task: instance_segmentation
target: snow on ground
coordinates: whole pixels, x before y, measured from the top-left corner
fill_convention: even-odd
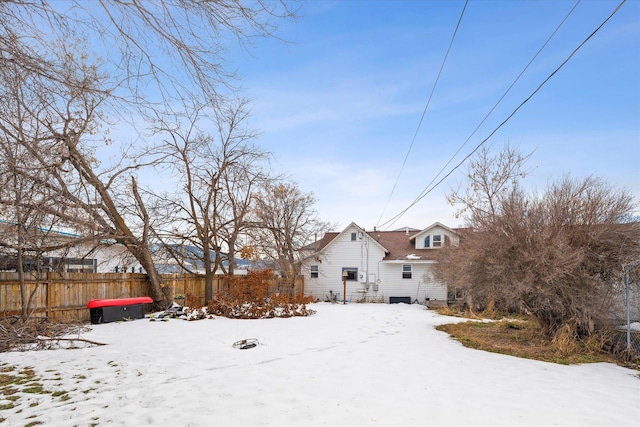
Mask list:
[[[96,325],[82,337],[109,345],[79,349],[0,354],[0,362],[33,367],[49,391],[69,391],[67,401],[51,395],[22,394],[17,407],[0,411],[5,426],[19,426],[38,421],[47,426],[99,425],[138,426],[576,426],[638,426],[640,422],[640,379],[635,371],[607,363],[566,366],[467,349],[433,326],[461,319],[443,317],[418,305],[358,304],[347,305],[321,303],[310,305],[318,312],[311,317],[282,319],[236,320],[221,318],[191,322],[175,319],[165,322],[137,321]],[[233,348],[233,342],[246,338],[258,338],[259,346],[245,350]]]

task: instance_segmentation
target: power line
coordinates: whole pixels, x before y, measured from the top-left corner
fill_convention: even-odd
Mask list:
[[[447,167],[462,150],[506,96],[516,84],[543,50],[546,47],[573,12],[581,1],[582,0],[578,0],[564,18],[558,25],[552,33],[538,50],[532,58],[507,89],[475,128],[469,136],[447,162],[438,172],[425,188],[428,188],[440,176]]]
[[[397,176],[388,199],[378,220],[378,224],[380,222],[394,193],[407,161],[418,134],[428,108],[443,70],[457,33],[459,28],[469,0],[466,0],[453,34],[446,53],[429,96],[416,130],[413,137],[408,150],[406,154],[399,172]]]
[[[594,35],[615,15],[627,0],[622,0],[621,2],[605,20],[588,36],[581,42],[559,66],[522,102],[518,105],[506,119],[502,122],[465,157],[460,162],[435,184],[429,188],[430,183],[411,204],[395,216],[379,226],[383,227],[388,224],[392,225],[410,209],[438,186],[456,170],[468,159],[483,145],[505,124],[551,79]]]

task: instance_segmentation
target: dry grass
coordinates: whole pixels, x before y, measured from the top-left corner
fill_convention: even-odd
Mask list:
[[[603,362],[609,362],[636,369],[640,369],[639,360],[631,361],[624,357],[606,352],[603,340],[595,335],[586,340],[578,341],[572,336],[568,330],[563,330],[552,339],[545,335],[535,319],[521,318],[505,318],[495,321],[478,321],[472,320],[455,324],[440,325],[436,329],[447,333],[467,347],[476,349],[526,358],[562,364],[569,364]],[[453,315],[445,310],[442,314]]]

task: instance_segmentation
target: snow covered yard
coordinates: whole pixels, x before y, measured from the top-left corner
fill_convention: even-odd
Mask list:
[[[39,422],[48,426],[98,425],[151,426],[473,426],[638,426],[640,415],[640,379],[637,372],[611,364],[564,366],[468,349],[433,328],[438,324],[461,320],[441,316],[418,305],[354,304],[346,305],[323,303],[310,305],[318,312],[314,316],[283,319],[247,320],[216,319],[191,322],[175,319],[165,322],[143,320],[96,325],[82,337],[109,345],[82,349],[0,354],[2,366],[32,367],[41,384],[56,395],[18,393],[14,408],[0,410],[1,425],[18,426]],[[244,338],[258,338],[259,346],[242,351],[231,344]],[[0,394],[0,407],[9,402]]]

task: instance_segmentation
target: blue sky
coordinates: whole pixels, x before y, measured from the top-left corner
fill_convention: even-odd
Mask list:
[[[469,1],[443,71],[393,195],[386,205],[419,123],[465,1],[312,1],[300,3],[301,20],[284,23],[278,35],[290,43],[269,39],[258,39],[250,54],[236,52],[231,59],[243,79],[243,95],[253,99],[252,126],[262,133],[257,143],[275,155],[274,170],[287,173],[306,192],[313,192],[318,201],[316,207],[322,220],[338,223],[338,231],[353,221],[365,228],[393,229],[408,226],[423,228],[437,221],[453,227],[463,225],[445,199],[446,193],[463,182],[464,167],[460,168],[398,220],[381,226],[413,202],[451,158],[446,174],[467,155],[524,101],[616,7],[619,1],[582,1],[509,93],[455,157],[456,153],[573,7],[574,1]],[[539,189],[568,172],[574,177],[597,176],[616,186],[627,188],[640,199],[640,1],[630,1],[526,104],[487,142],[497,151],[507,142],[519,146],[523,153],[533,153],[526,166],[533,172],[523,183],[527,188]]]

